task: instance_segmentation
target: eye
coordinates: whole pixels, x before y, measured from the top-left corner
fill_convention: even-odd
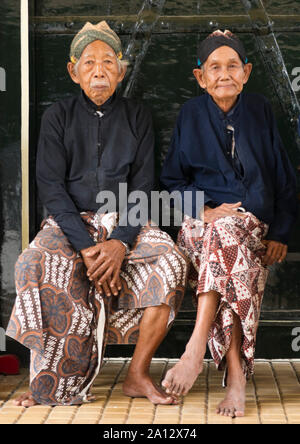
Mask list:
[[[91,60],[89,60],[85,62],[85,65],[92,65],[94,62]]]
[[[107,59],[103,61],[107,64],[112,64],[112,61],[109,59]]]

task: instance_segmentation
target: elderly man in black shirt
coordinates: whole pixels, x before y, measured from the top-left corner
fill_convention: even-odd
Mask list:
[[[128,214],[133,204],[128,203],[128,211],[117,211],[101,212],[99,201],[103,192],[110,192],[119,200],[119,184],[126,185],[128,194],[136,191],[143,192],[149,197],[154,181],[154,142],[151,119],[145,108],[131,100],[120,97],[115,92],[118,84],[123,80],[127,66],[122,60],[121,42],[118,37],[104,21],[95,26],[88,22],[72,41],[68,70],[72,80],[81,87],[81,95],[55,103],[43,115],[37,159],[37,183],[41,199],[49,214],[37,236],[19,258],[16,265],[17,298],[6,333],[31,349],[31,367],[30,390],[15,401],[16,405],[31,406],[37,403],[52,405],[77,404],[91,400],[90,389],[101,366],[106,343],[137,343],[123,388],[124,394],[134,397],[144,396],[157,405],[178,403],[175,397],[167,394],[153,382],[148,372],[152,357],[179,309],[186,281],[186,260],[169,236],[153,224],[126,224]]]

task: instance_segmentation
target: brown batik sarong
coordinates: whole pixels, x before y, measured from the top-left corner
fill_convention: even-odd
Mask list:
[[[262,264],[261,260],[267,248],[261,242],[267,233],[268,225],[259,221],[252,213],[246,212],[246,218],[226,216],[203,226],[202,221],[193,219],[186,215],[178,236],[178,244],[192,262],[188,276],[188,282],[195,292],[194,297],[195,304],[199,294],[213,290],[221,293],[221,298],[215,319],[209,333],[208,344],[212,356],[218,369],[223,370],[226,362],[225,356],[230,346],[233,326],[233,312],[239,317],[243,332],[241,354],[245,374],[248,378],[253,372],[254,362],[255,341],[263,295],[268,273],[268,269]]]
[[[21,254],[16,264],[15,271],[17,296],[6,334],[15,339],[31,350],[30,386],[33,397],[38,403],[50,405],[64,405],[81,403],[88,400],[89,391],[96,376],[100,369],[106,344],[135,344],[138,338],[139,324],[144,308],[164,304],[170,305],[169,327],[177,314],[183,297],[187,274],[187,265],[185,257],[167,234],[155,226],[147,226],[143,227],[130,254],[125,257],[120,274],[122,289],[117,297],[102,297],[87,278],[85,265],[80,255],[76,253],[64,234],[51,217],[42,223],[42,228],[28,248]],[[113,213],[102,215],[91,213],[83,213],[82,217],[90,234],[96,242],[102,242],[109,236],[117,222],[117,215]]]

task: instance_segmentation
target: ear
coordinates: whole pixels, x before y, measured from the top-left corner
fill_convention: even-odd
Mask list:
[[[193,70],[193,73],[198,83],[201,88],[206,89],[206,83],[204,77],[204,71],[201,69],[198,68]]]
[[[252,66],[254,66],[250,63],[246,63],[248,64],[244,65],[244,79],[243,83],[246,84],[248,82],[250,75],[252,71]]]
[[[126,74],[127,70],[127,66],[125,64],[123,65],[122,66],[122,70],[119,75],[119,78],[118,83],[121,83],[123,80]]]
[[[79,84],[80,84],[80,82],[76,73],[75,72],[74,68],[75,66],[72,62],[68,62],[67,67],[68,72],[70,76],[74,83]]]

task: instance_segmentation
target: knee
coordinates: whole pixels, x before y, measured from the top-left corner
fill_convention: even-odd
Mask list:
[[[247,239],[247,234],[248,230],[245,224],[244,218],[237,216],[228,216],[225,218],[217,219],[214,223],[215,232],[213,238],[215,243],[218,239],[222,246],[229,246],[244,244]],[[210,233],[207,234],[210,235]]]
[[[228,228],[229,226],[234,228],[236,227],[240,227],[243,223],[243,218],[239,216],[232,215],[228,215],[230,216],[227,216],[219,218],[212,222],[214,226],[215,227],[223,229]]]
[[[41,265],[43,257],[42,251],[37,249],[33,249],[27,248],[19,257],[15,265],[15,277],[17,289],[23,287],[29,282],[37,282],[40,280],[42,273],[42,265]]]

